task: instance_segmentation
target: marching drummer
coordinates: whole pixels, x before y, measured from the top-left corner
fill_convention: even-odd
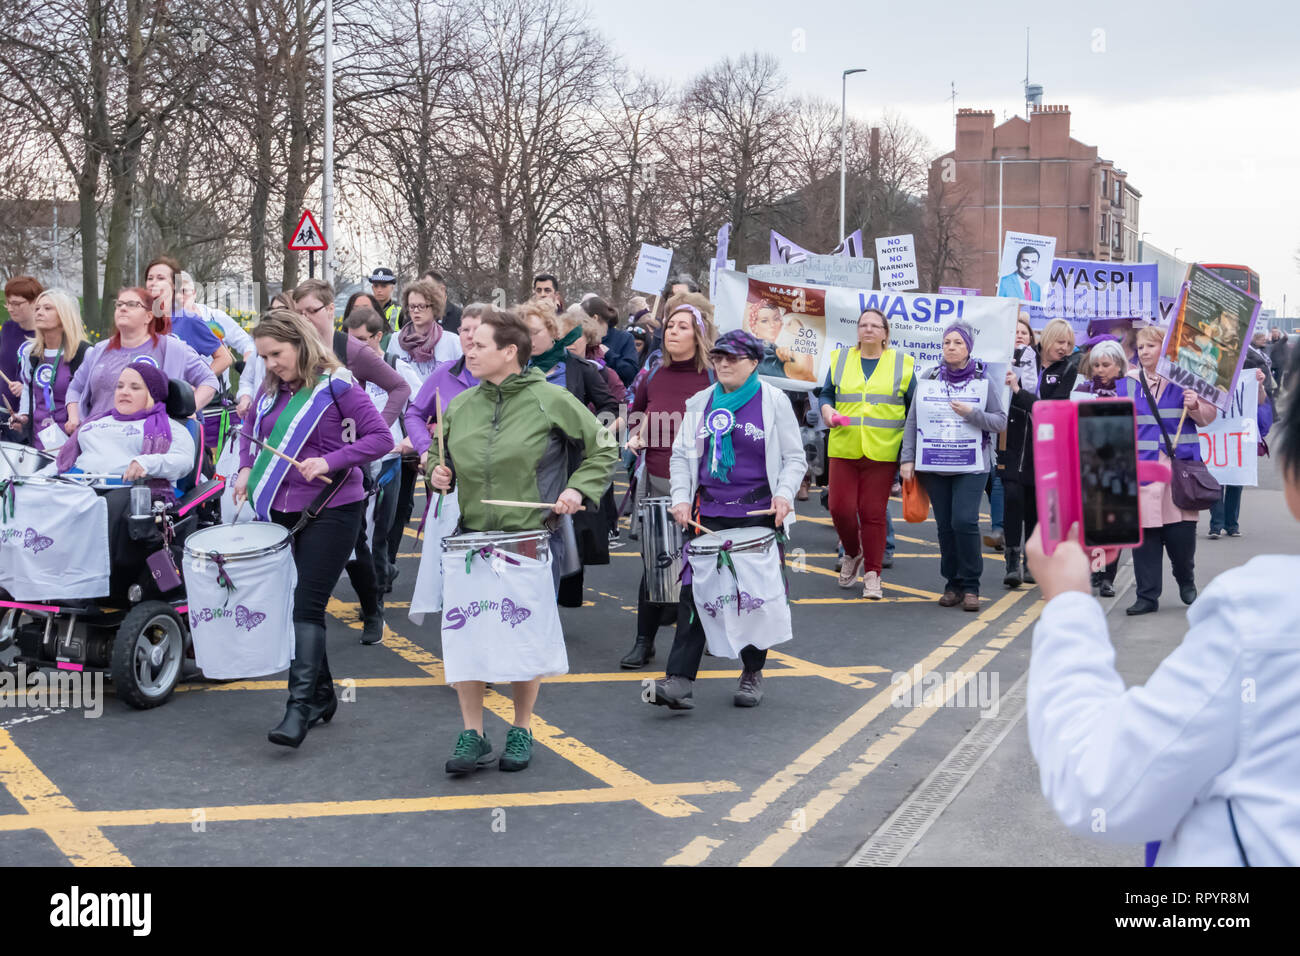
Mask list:
[[[692,510],[698,509],[699,523],[711,531],[763,526],[787,529],[794,519],[792,502],[807,468],[799,427],[790,402],[784,391],[759,380],[757,369],[764,355],[764,342],[747,332],[737,329],[720,336],[709,352],[718,381],[710,388],[698,392],[687,401],[685,418],[673,447],[670,468],[673,518],[684,527],[691,521]],[[692,585],[684,580],[679,603],[677,629],[664,678],[655,681],[651,703],[677,709],[693,709],[693,685],[707,641],[700,612],[695,605]],[[762,700],[762,672],[767,652],[749,645],[739,652],[744,666],[733,701],[736,706],[755,707]]]
[[[265,378],[251,431],[258,441],[256,449],[247,432],[241,435],[241,466],[234,491],[237,503],[248,499],[258,517],[297,530],[293,556],[297,573],[293,610],[295,653],[289,674],[289,699],[283,721],[267,734],[271,743],[297,748],[318,719],[329,722],[338,706],[327,658],[325,608],[358,537],[366,504],[359,466],[382,457],[394,447],[388,426],[364,391],[341,366],[306,319],[286,310],[272,310],[261,317],[252,334],[265,366]]]
[[[440,465],[429,455],[433,488],[445,492],[458,483],[464,532],[539,530],[547,526],[546,511],[483,505],[482,498],[552,503],[552,513],[573,515],[584,504],[593,509],[608,481],[617,456],[617,441],[565,387],[548,384],[544,372],[534,367],[525,372],[532,350],[529,327],[519,315],[486,306],[466,352],[466,366],[480,384],[462,393],[444,409],[444,434],[449,465]],[[492,749],[483,728],[484,682],[494,680],[494,674],[485,672],[480,680],[462,679],[455,683],[464,726],[445,769],[450,774],[468,773],[491,762]],[[498,765],[501,770],[516,771],[528,767],[532,751],[531,718],[540,687],[540,676],[512,683],[514,715]],[[531,620],[510,623],[509,636],[524,648],[543,637],[534,633]],[[568,453],[570,443],[580,444],[582,461],[570,475]],[[445,607],[456,605],[455,577],[445,581]],[[449,673],[460,668],[444,640],[444,653]],[[560,562],[557,558],[551,568],[557,588]],[[501,672],[509,671],[512,661],[499,661]],[[554,536],[551,545],[553,555],[559,546]]]

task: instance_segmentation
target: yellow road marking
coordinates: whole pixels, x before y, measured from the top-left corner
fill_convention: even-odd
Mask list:
[[[932,603],[931,598],[913,597],[884,597],[880,599],[872,600],[863,599],[859,596],[855,598],[811,598],[791,599],[789,603],[794,604],[825,605],[850,604],[859,604],[865,606],[884,604],[915,603]]]
[[[305,819],[373,814],[416,813],[479,809],[608,803],[634,801],[645,803],[678,800],[683,796],[735,792],[740,788],[732,781],[721,780],[668,784],[647,784],[522,793],[464,794],[434,797],[217,806],[197,808],[165,808],[130,810],[89,811],[51,809],[37,813],[0,815],[0,832],[38,828],[60,832],[73,828],[88,828],[166,824],[191,824],[200,812],[205,822],[239,822],[280,819]]]
[[[631,771],[551,724],[534,712],[531,729],[535,742],[547,747],[585,772],[611,786],[634,787],[652,786],[650,781]],[[383,645],[439,680],[445,680],[444,664],[432,654],[398,634],[386,624]],[[698,808],[677,796],[653,794],[639,801],[649,809],[664,816],[678,817],[700,812]],[[487,689],[484,698],[484,708],[509,723],[513,721],[513,701],[493,689]],[[361,622],[354,621],[357,605],[343,602],[331,596],[327,606],[327,611],[354,629],[361,629]]]
[[[0,782],[23,808],[24,812],[7,816],[26,823],[17,829],[42,829],[74,866],[132,866],[131,862],[94,825],[77,820],[45,821],[48,816],[79,813],[71,802],[36,766],[15,743],[7,731],[0,728]]]
[[[929,694],[919,706],[912,709],[889,731],[876,740],[823,790],[801,807],[800,827],[782,826],[739,862],[741,866],[771,866],[795,845],[802,835],[823,819],[870,774],[952,697],[960,685],[967,683],[1012,640],[1024,630],[1041,612],[1044,602],[1040,600],[1034,604],[1017,620],[1002,630],[1000,637],[991,640],[964,663],[958,673],[947,676],[942,692]]]
[[[889,707],[895,688],[892,684],[880,692],[758,788],[751,797],[732,808],[724,819],[734,822],[748,822],[756,817],[862,730]],[[932,670],[948,658],[1029,592],[1010,592],[963,627],[906,672],[901,688],[907,689],[918,666],[922,675]]]
[[[785,652],[773,649],[768,652],[769,659],[829,680],[859,689],[874,687],[876,682],[847,673],[841,668],[824,667],[815,663],[796,657]],[[854,668],[858,670],[885,673],[885,668],[873,666],[869,668]],[[764,670],[765,676],[773,676],[783,672],[779,670],[770,671]]]
[[[700,836],[695,838],[675,856],[665,861],[665,866],[695,866],[705,861],[714,849],[725,841]]]
[[[919,597],[937,601],[941,595],[937,593],[896,584],[882,580],[880,585],[884,589],[893,590]],[[791,557],[787,554],[787,567],[791,567],[792,573],[802,573],[809,572],[838,578],[838,571],[822,568],[815,565],[805,564],[800,566],[801,570],[797,570],[791,566]]]

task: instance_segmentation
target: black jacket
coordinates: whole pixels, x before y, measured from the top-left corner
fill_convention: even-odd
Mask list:
[[[1037,400],[1060,400],[1068,398],[1075,385],[1082,356],[1082,352],[1076,352],[1039,371],[1038,395],[1023,387],[1011,395],[1006,436],[1006,447],[999,453],[998,469],[1003,480],[1016,481],[1025,485],[1034,485],[1034,468],[1032,430],[1032,407]]]

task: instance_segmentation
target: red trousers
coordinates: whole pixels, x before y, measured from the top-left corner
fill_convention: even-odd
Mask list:
[[[829,461],[829,510],[839,539],[849,558],[865,554],[864,571],[880,572],[886,540],[886,516],[890,490],[898,469],[898,462],[880,462],[864,458],[846,459],[831,457]]]

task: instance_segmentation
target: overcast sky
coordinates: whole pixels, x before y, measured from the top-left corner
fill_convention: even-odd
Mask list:
[[[1264,308],[1281,308],[1283,292],[1291,315],[1300,314],[1300,277],[1295,264],[1300,231],[1300,5],[1262,0],[1056,4],[1029,5],[949,0],[919,4],[867,4],[857,0],[751,0],[742,4],[671,0],[636,5],[623,0],[587,0],[592,19],[631,68],[682,81],[725,56],[756,50],[777,55],[789,80],[788,91],[839,100],[841,70],[865,66],[870,72],[848,78],[848,111],[871,120],[886,108],[898,111],[930,137],[938,153],[953,148],[951,88],[955,82],[957,106],[1024,114],[1025,26],[1030,28],[1029,80],[1044,86],[1044,102],[1071,106],[1072,134],[1129,173],[1129,182],[1142,192],[1140,227],[1149,241],[1187,260],[1241,262],[1260,272]]]

